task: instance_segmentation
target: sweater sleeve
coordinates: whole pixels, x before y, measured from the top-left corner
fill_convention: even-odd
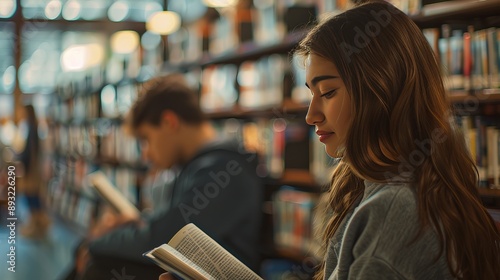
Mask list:
[[[349,270],[349,279],[371,279],[376,280],[380,279],[391,280],[405,280],[405,278],[399,273],[389,264],[382,259],[374,256],[363,256],[354,261]]]

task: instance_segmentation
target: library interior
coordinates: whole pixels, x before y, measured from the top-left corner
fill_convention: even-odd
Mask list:
[[[0,0],[0,261],[0,280],[29,279],[76,279],[88,261],[88,249],[106,253],[105,248],[85,247],[97,235],[95,228],[102,225],[111,232],[122,224],[113,197],[123,196],[141,215],[154,217],[176,202],[175,185],[194,179],[195,173],[183,174],[182,163],[161,165],[153,163],[154,148],[130,128],[130,116],[135,104],[156,79],[170,75],[180,75],[196,100],[216,138],[234,141],[239,144],[232,157],[220,151],[219,158],[206,158],[214,162],[205,179],[213,179],[219,185],[204,184],[205,192],[196,192],[191,205],[179,210],[173,221],[188,221],[187,214],[208,234],[233,230],[233,238],[215,240],[242,247],[230,253],[244,256],[249,246],[258,247],[258,264],[245,263],[264,279],[312,279],[323,257],[321,222],[329,217],[317,206],[327,203],[332,173],[338,161],[325,152],[325,146],[306,119],[312,96],[307,82],[303,58],[294,51],[312,28],[330,16],[350,9],[365,0]],[[425,36],[439,62],[454,121],[465,138],[466,146],[477,169],[480,201],[500,227],[500,0],[387,0],[411,19]],[[127,273],[129,266],[119,265],[108,273],[108,279],[150,279]],[[254,165],[258,191],[249,193],[243,188],[255,179],[241,171],[251,160]],[[250,201],[256,193],[262,197],[251,218],[231,221],[253,206]],[[104,174],[114,193],[100,189],[88,174]],[[164,146],[176,142],[180,151],[197,140],[162,139]],[[222,211],[229,215],[225,223],[218,217],[210,217],[210,211]],[[218,207],[225,193],[234,210]],[[134,257],[155,269],[154,264],[141,255]],[[228,186],[238,181],[239,189],[233,193]],[[209,228],[213,220],[228,226]],[[174,236],[169,231],[162,242],[166,243]],[[130,253],[144,249],[137,243]],[[184,169],[202,168],[185,163]],[[189,109],[185,119],[197,114]],[[120,251],[110,247],[109,255]],[[172,123],[179,119],[164,116]],[[217,164],[225,169],[217,172]]]

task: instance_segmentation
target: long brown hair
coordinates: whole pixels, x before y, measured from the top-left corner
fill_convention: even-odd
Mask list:
[[[352,118],[342,159],[334,172],[329,197],[329,205],[333,214],[325,228],[324,240],[325,244],[331,239],[348,211],[364,191],[363,179],[378,182],[407,182],[416,188],[420,228],[416,238],[426,229],[434,229],[441,244],[440,256],[445,252],[451,274],[459,279],[500,279],[500,235],[492,219],[481,203],[477,187],[478,177],[476,167],[466,147],[464,137],[453,124],[449,101],[443,85],[438,61],[421,31],[406,15],[389,4],[382,1],[372,1],[358,6],[334,17],[329,18],[311,30],[299,46],[297,52],[305,56],[311,53],[321,56],[335,64],[351,97]],[[324,279],[323,263],[315,279]]]

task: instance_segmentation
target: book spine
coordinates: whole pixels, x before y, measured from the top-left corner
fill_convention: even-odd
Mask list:
[[[463,48],[464,50],[463,41],[463,34],[461,30],[454,30],[452,35],[450,39],[450,53],[451,57],[449,62],[450,66],[450,89],[455,90],[464,89],[464,83],[463,58]]]
[[[497,48],[496,46],[498,43],[496,39],[497,29],[493,27],[486,30],[487,34],[488,54],[489,77],[489,88],[500,88],[500,80],[499,67],[497,62],[498,58]]]
[[[464,33],[463,38],[463,47],[464,53],[463,51],[464,56],[463,57],[464,63],[463,67],[464,79],[464,90],[468,90],[467,91],[472,89],[471,83],[472,63],[473,65],[472,58],[471,38],[473,30],[471,30],[472,27],[470,26],[467,32]]]

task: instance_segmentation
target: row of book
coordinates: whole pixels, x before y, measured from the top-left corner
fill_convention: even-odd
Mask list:
[[[243,63],[238,67],[232,64],[208,67],[202,71],[201,84],[201,93],[200,102],[202,109],[209,112],[221,110],[230,109],[237,103],[243,108],[262,108],[278,106],[282,103],[284,93],[283,90],[285,75],[288,68],[288,64],[286,56],[276,54],[253,61],[247,61]],[[268,74],[273,72],[273,76]]]
[[[102,117],[107,118],[123,118],[127,114],[131,107],[133,103],[137,98],[138,94],[138,84],[131,81],[126,81],[128,82],[119,83],[116,85],[109,84],[102,88],[101,95]]]
[[[254,152],[259,155],[259,165],[258,172],[261,177],[273,178],[277,179],[282,177],[285,170],[305,170],[309,171],[318,185],[322,185],[326,184],[330,181],[331,169],[335,162],[334,159],[328,156],[325,151],[324,144],[320,142],[314,132],[314,128],[307,125],[301,119],[269,118],[258,118],[252,121],[246,120],[229,119],[213,122],[221,138],[238,139],[248,151]]]
[[[245,122],[241,120],[231,119],[215,122],[214,125],[220,137],[230,139],[236,139],[241,142],[246,150],[258,154],[259,160],[258,175],[262,177],[279,178],[282,176],[284,169],[284,155],[286,120],[278,118],[272,119],[260,119],[255,121]]]
[[[57,154],[84,158],[91,160],[105,160],[109,162],[116,162],[124,164],[140,164],[145,163],[141,155],[140,145],[137,139],[125,131],[122,126],[112,121],[104,120],[90,124],[84,125],[53,125],[49,131],[50,137]]]
[[[235,51],[239,48],[245,48],[245,43],[251,42],[257,46],[276,44],[283,41],[288,34],[308,27],[325,15],[345,10],[352,5],[351,1],[345,0],[303,0],[293,1],[281,0],[279,1],[240,1],[238,5],[218,10],[218,15],[208,15],[203,19],[197,22],[185,25],[185,27],[169,36],[168,45],[169,52],[168,61],[174,64],[197,61],[205,56],[216,56]],[[407,14],[417,14],[421,8],[421,0],[391,0],[390,2]]]
[[[174,64],[179,63],[196,61],[207,55],[215,56],[234,51],[243,44],[249,42],[259,45],[275,44],[283,40],[287,32],[292,32],[295,28],[308,23],[315,19],[317,13],[314,1],[297,1],[293,3],[289,1],[255,1],[254,6],[251,1],[241,1],[238,5],[220,10],[218,15],[208,16],[203,20],[187,25],[182,29],[170,35],[168,43],[169,53],[168,61]]]
[[[285,248],[304,253],[308,255],[313,256],[317,254],[321,243],[320,238],[314,233],[314,226],[316,225],[319,213],[317,213],[316,207],[319,198],[317,194],[297,190],[289,186],[282,186],[280,190],[275,193],[273,197],[273,216],[274,242],[280,248]]]
[[[76,96],[81,96],[96,92],[101,88],[104,82],[105,76],[103,69],[101,67],[97,67],[93,69],[86,72],[65,73],[62,75],[60,75],[58,83],[54,93],[54,97],[61,99],[65,99],[72,98]]]
[[[252,121],[247,121],[232,119],[221,121],[215,124],[222,138],[238,139],[244,146],[247,151],[258,153],[259,161],[258,173],[260,177],[274,178],[281,178],[285,169],[299,169],[308,170],[309,166],[309,127],[297,122],[290,121],[283,118],[274,118],[268,119],[263,118]]]
[[[500,121],[497,117],[485,116],[463,116],[461,117],[457,117],[457,121],[463,131],[471,156],[475,161],[478,168],[481,186],[484,187],[500,188]]]
[[[74,125],[68,126],[59,124],[51,127],[49,131],[49,136],[55,150],[59,154],[88,158],[94,158],[97,156],[98,138],[98,126],[90,124],[84,126]]]
[[[486,29],[475,30],[473,25],[463,28],[459,28],[449,25],[444,25],[440,28],[423,29],[424,34],[440,60],[445,81],[446,88],[450,90],[478,90],[496,88],[500,88],[500,28],[493,27]]]
[[[108,160],[116,161],[121,163],[134,164],[138,164],[143,162],[141,152],[140,145],[137,139],[125,131],[122,126],[112,124],[102,131],[101,132],[99,157]]]
[[[95,197],[84,195],[72,189],[67,188],[65,189],[57,189],[49,185],[47,192],[46,204],[50,206],[51,210],[81,228],[88,229],[97,213],[97,198]]]
[[[84,123],[97,118],[123,118],[128,112],[138,95],[138,86],[135,82],[129,81],[130,82],[119,83],[115,85],[109,84],[103,87],[100,91],[94,92],[84,95],[75,95],[69,98],[62,99],[60,98],[54,98],[49,110],[49,117],[55,122],[60,122],[65,123],[69,122],[78,123]]]
[[[320,142],[314,131],[314,128],[307,125],[301,120],[280,118],[259,118],[252,120],[246,120],[230,119],[215,121],[214,124],[221,138],[238,139],[244,146],[246,150],[259,154],[259,166],[258,170],[261,177],[273,178],[277,179],[282,177],[285,170],[306,170],[310,172],[316,183],[320,186],[327,184],[331,178],[331,170],[337,161],[326,154],[324,144]]]
[[[84,120],[94,119],[99,117],[99,97],[96,93],[92,95],[82,96],[76,96],[72,98],[66,99],[54,99],[49,109],[49,114],[50,118],[54,121],[65,123],[72,121],[72,122],[79,123],[86,121]]]
[[[254,61],[246,61],[238,66],[234,64],[216,65],[204,68],[201,74],[201,79],[200,102],[202,109],[207,112],[213,112],[229,110],[237,106],[243,109],[260,109],[281,107],[285,96],[290,95],[291,100],[299,104],[306,104],[310,101],[311,95],[309,90],[305,85],[305,73],[303,61],[296,56],[292,59],[293,63],[290,63],[289,58],[283,55],[274,54]]]
[[[47,185],[47,196],[46,194],[47,204],[52,210],[65,218],[70,220],[82,227],[88,227],[91,223],[91,219],[95,210],[97,199],[97,195],[84,183],[86,174],[96,169],[95,164],[86,161],[82,158],[78,160],[72,160],[59,156],[54,156],[51,167],[52,176]]]

